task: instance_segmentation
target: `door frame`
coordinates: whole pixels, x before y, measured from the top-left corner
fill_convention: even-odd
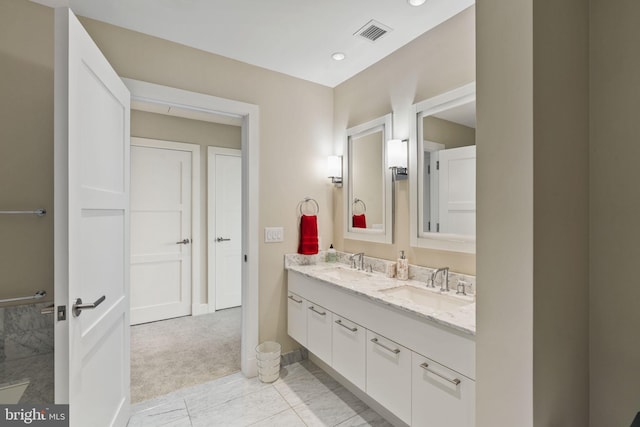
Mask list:
[[[200,145],[189,143],[178,142],[131,136],[131,146],[135,146],[189,152],[191,153],[191,228],[189,237],[191,241],[191,315],[203,314],[208,312],[207,304],[201,301],[200,291],[201,283],[200,270],[201,242],[198,240],[201,238],[200,215],[201,204],[200,183],[201,176],[200,163]],[[196,235],[196,239],[197,244],[192,244]]]
[[[259,300],[259,187],[259,106],[242,102],[126,78],[121,78],[130,91],[132,100],[167,106],[173,106],[200,112],[226,115],[232,117],[242,118],[242,195],[243,253],[245,257],[242,270],[242,308],[241,371],[246,377],[253,377],[257,375],[255,348],[258,344],[259,320],[258,316]]]
[[[219,154],[242,157],[242,150],[212,146],[207,146],[207,227],[208,243],[215,237],[212,232],[214,230],[215,218],[215,200],[210,196],[215,189],[215,176],[212,172],[212,168],[211,159],[212,155]],[[215,257],[216,253],[212,253],[212,251],[207,251],[207,283],[208,301],[209,312],[215,312],[215,267],[216,261]]]

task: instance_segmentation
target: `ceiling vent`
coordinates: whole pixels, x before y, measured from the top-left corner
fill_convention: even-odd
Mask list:
[[[355,35],[362,37],[372,42],[376,41],[392,30],[391,28],[380,23],[374,20],[371,20],[354,34]]]

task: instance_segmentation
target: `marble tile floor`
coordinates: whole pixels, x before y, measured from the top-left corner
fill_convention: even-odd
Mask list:
[[[213,427],[256,426],[273,427],[335,426],[344,427],[361,426],[392,427],[389,423],[318,367],[308,360],[282,367],[279,380],[270,384],[264,384],[257,378],[247,379],[240,372],[133,405],[128,427],[154,427],[158,426],[185,427]]]

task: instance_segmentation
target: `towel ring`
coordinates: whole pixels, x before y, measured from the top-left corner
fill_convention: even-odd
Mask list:
[[[357,208],[356,210],[357,205],[361,205],[362,207],[362,209],[359,214],[363,214],[366,213],[366,205],[361,199],[357,198],[355,198],[352,206],[353,214],[356,214]]]
[[[303,208],[308,205],[311,204],[315,205],[315,212],[314,212],[309,215],[317,215],[319,212],[319,206],[316,200],[312,198],[308,197],[305,197],[299,204],[299,209],[300,215],[305,215],[304,211],[303,213]]]

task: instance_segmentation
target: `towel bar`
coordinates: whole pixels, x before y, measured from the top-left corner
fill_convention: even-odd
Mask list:
[[[11,302],[26,300],[37,299],[43,298],[47,294],[46,291],[41,290],[36,292],[33,296],[28,296],[12,298],[0,299],[0,303],[4,303]]]
[[[19,214],[32,215],[36,215],[40,217],[44,216],[46,214],[46,210],[44,209],[38,209],[36,210],[28,211],[26,210],[22,211],[18,210],[14,211],[6,210],[0,210],[0,214],[13,214],[11,215]]]

